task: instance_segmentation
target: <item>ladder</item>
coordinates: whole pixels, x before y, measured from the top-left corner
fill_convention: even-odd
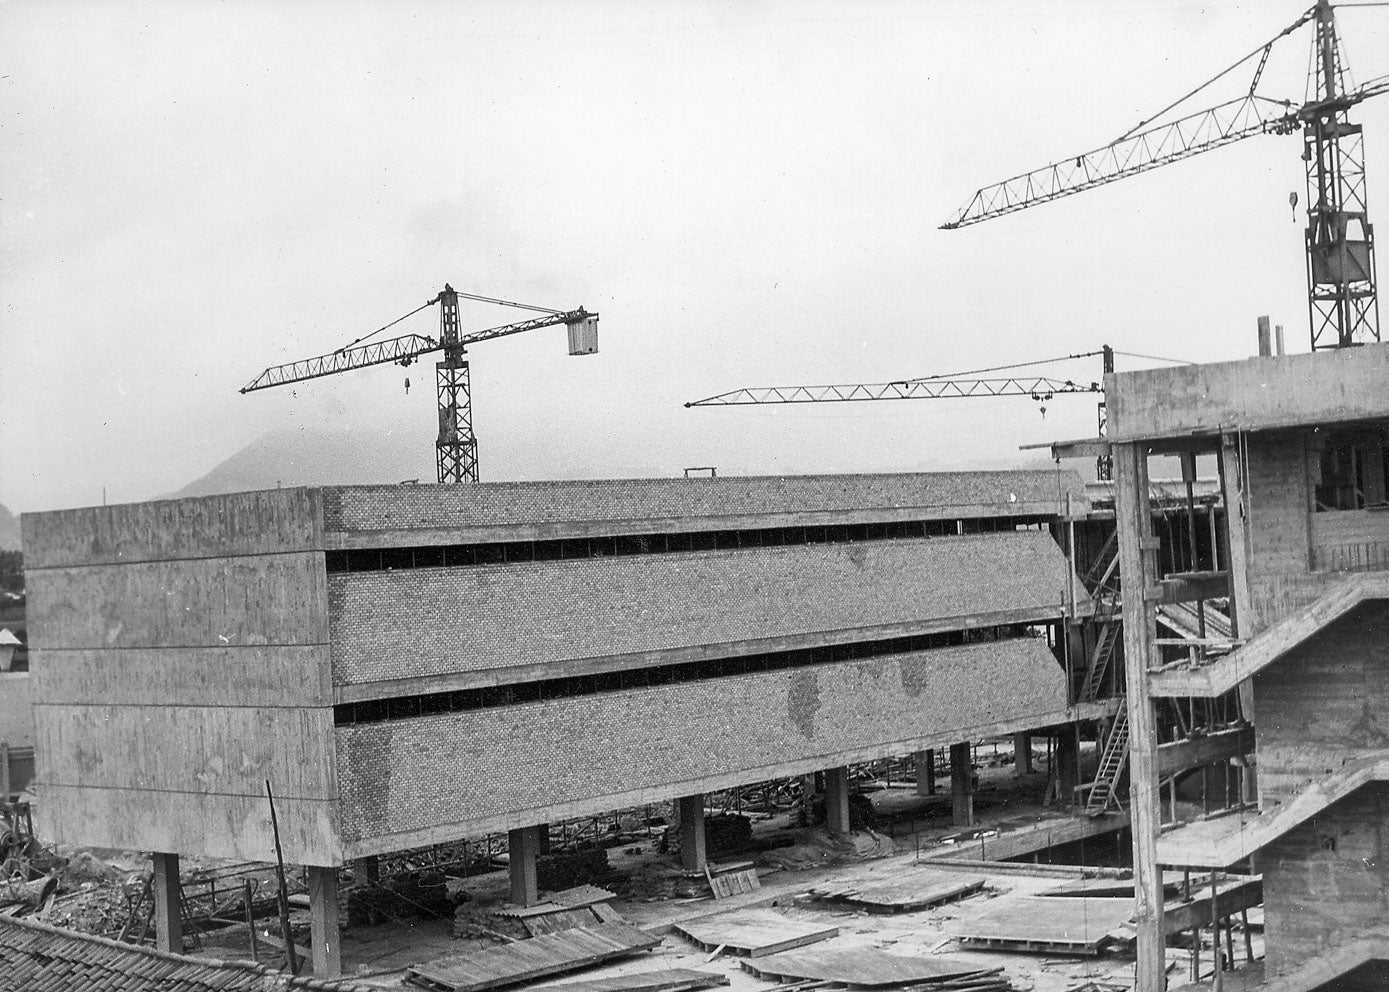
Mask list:
[[[1085,681],[1079,697],[1079,702],[1091,702],[1095,700],[1115,652],[1115,648],[1122,628],[1120,622],[1108,621],[1099,624],[1097,641],[1087,669]]]
[[[1106,812],[1110,807],[1119,808],[1116,787],[1128,761],[1129,726],[1127,706],[1121,706],[1105,743],[1095,778],[1090,784],[1085,809],[1087,815],[1097,815]]]

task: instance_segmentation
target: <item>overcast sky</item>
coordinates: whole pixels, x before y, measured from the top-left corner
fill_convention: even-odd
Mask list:
[[[1094,403],[1079,397],[1053,401],[1044,420],[1029,399],[684,410],[682,402],[741,386],[889,380],[1094,349],[1106,341],[1125,351],[1211,362],[1250,354],[1259,313],[1287,325],[1290,350],[1308,350],[1301,226],[1287,198],[1303,188],[1300,137],[1260,137],[1095,191],[956,232],[936,229],[981,185],[1102,145],[1276,33],[1299,14],[1298,3],[794,2],[66,3],[49,0],[0,5],[0,502],[21,510],[142,499],[175,490],[271,429],[329,427],[398,438],[432,466],[433,365],[389,366],[242,397],[236,390],[267,365],[326,352],[420,305],[448,281],[463,291],[602,312],[599,355],[568,358],[562,327],[490,342],[473,349],[476,418],[486,479],[538,473],[508,459],[508,446],[592,452],[600,471],[717,464],[724,473],[906,469],[1014,458],[1019,444],[1093,433]],[[1340,22],[1357,79],[1389,73],[1389,8],[1344,11]],[[1371,204],[1389,204],[1389,96],[1353,112],[1366,126]],[[1302,100],[1309,37],[1306,29],[1276,50],[1262,91]],[[464,330],[515,320],[519,312],[468,305]],[[399,329],[437,335],[434,308]],[[1208,103],[1246,88],[1252,68],[1239,71]],[[1060,372],[1097,379],[1096,358]]]

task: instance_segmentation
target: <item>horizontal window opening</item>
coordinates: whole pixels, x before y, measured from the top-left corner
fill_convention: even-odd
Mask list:
[[[858,542],[1045,529],[1051,518],[1032,516],[950,520],[930,520],[881,523],[647,534],[610,537],[336,550],[326,552],[326,571],[333,573],[482,565],[811,544]]]
[[[795,650],[750,655],[541,680],[498,686],[404,696],[335,705],[333,722],[339,726],[384,722],[454,712],[508,706],[573,697],[676,684],[829,663],[880,658],[941,647],[1045,636],[1050,632],[1045,625],[1006,625]]]

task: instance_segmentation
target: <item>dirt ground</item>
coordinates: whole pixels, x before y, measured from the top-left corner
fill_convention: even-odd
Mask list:
[[[740,908],[765,908],[791,918],[838,926],[837,948],[870,947],[906,956],[947,955],[966,959],[974,969],[1002,967],[1017,990],[1066,992],[1092,980],[1105,990],[1131,989],[1133,959],[1122,947],[1095,958],[963,950],[952,938],[954,926],[985,913],[1001,898],[1053,889],[1067,881],[1045,867],[1024,875],[1016,864],[997,871],[972,870],[986,879],[984,889],[966,898],[923,911],[881,915],[810,899],[806,892],[816,886],[853,886],[908,879],[918,864],[963,838],[951,823],[949,792],[922,798],[909,785],[868,792],[876,829],[855,832],[850,840],[830,838],[822,829],[799,828],[794,813],[751,814],[756,850],[730,855],[713,853],[715,860],[755,860],[763,887],[753,892],[715,902],[706,885],[684,878],[674,853],[660,850],[660,830],[628,836],[607,852],[612,872],[603,885],[618,894],[611,906],[636,926],[664,936],[661,945],[648,953],[536,983],[529,988],[560,988],[567,982],[673,968],[718,972],[728,978],[731,992],[750,992],[775,985],[747,973],[732,954],[713,955],[671,929],[673,924]],[[463,938],[454,938],[454,918],[400,919],[374,925],[347,925],[346,896],[343,901],[342,959],[344,976],[380,988],[402,988],[406,966],[499,945],[498,933],[517,926],[490,914],[507,903],[509,882],[504,870],[449,883],[450,890],[467,894],[459,915],[474,925]],[[118,914],[119,898],[102,899],[120,885],[128,892],[146,863],[138,854],[95,856],[78,852],[71,881],[87,896],[70,897],[56,906],[48,922],[94,931]],[[1046,773],[1018,777],[1007,758],[980,770],[976,830],[1005,832],[1061,817],[1060,811],[1042,805]],[[1127,834],[1111,834],[1051,854],[1050,861],[1122,867],[1128,856]],[[198,954],[225,959],[251,959],[251,938],[245,925],[234,925],[200,936]],[[1190,979],[1187,951],[1171,950],[1172,980],[1177,984]],[[293,915],[297,943],[308,944],[308,914],[301,897]],[[258,934],[279,935],[277,921],[263,916],[256,921]],[[269,944],[258,940],[261,960],[276,964],[283,959]],[[1209,969],[1209,948],[1201,956]]]

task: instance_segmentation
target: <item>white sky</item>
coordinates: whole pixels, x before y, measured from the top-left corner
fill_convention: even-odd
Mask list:
[[[1299,14],[1298,3],[799,2],[79,3],[0,4],[0,502],[21,510],[141,499],[176,489],[272,428],[325,426],[396,437],[432,468],[433,366],[384,367],[241,397],[235,390],[267,365],[323,353],[416,307],[448,281],[464,291],[602,312],[599,356],[568,358],[561,327],[487,343],[473,350],[475,408],[485,479],[535,475],[507,453],[549,444],[607,471],[717,464],[722,472],[908,469],[1020,457],[1017,445],[1093,433],[1093,402],[1057,399],[1043,421],[1028,399],[684,410],[682,402],[741,386],[886,380],[1089,350],[1106,341],[1123,350],[1211,362],[1250,354],[1258,313],[1287,325],[1290,350],[1308,349],[1301,228],[1286,199],[1303,188],[1300,137],[1260,137],[1091,192],[954,233],[936,229],[980,186],[1105,143],[1274,34]],[[1389,8],[1343,11],[1340,25],[1357,80],[1389,73]],[[1371,205],[1389,202],[1389,96],[1352,113],[1366,127]],[[1306,30],[1277,49],[1263,91],[1303,97]],[[520,312],[467,306],[464,331],[523,317]],[[434,308],[399,329],[438,334]],[[1097,379],[1097,358],[1058,372]]]

